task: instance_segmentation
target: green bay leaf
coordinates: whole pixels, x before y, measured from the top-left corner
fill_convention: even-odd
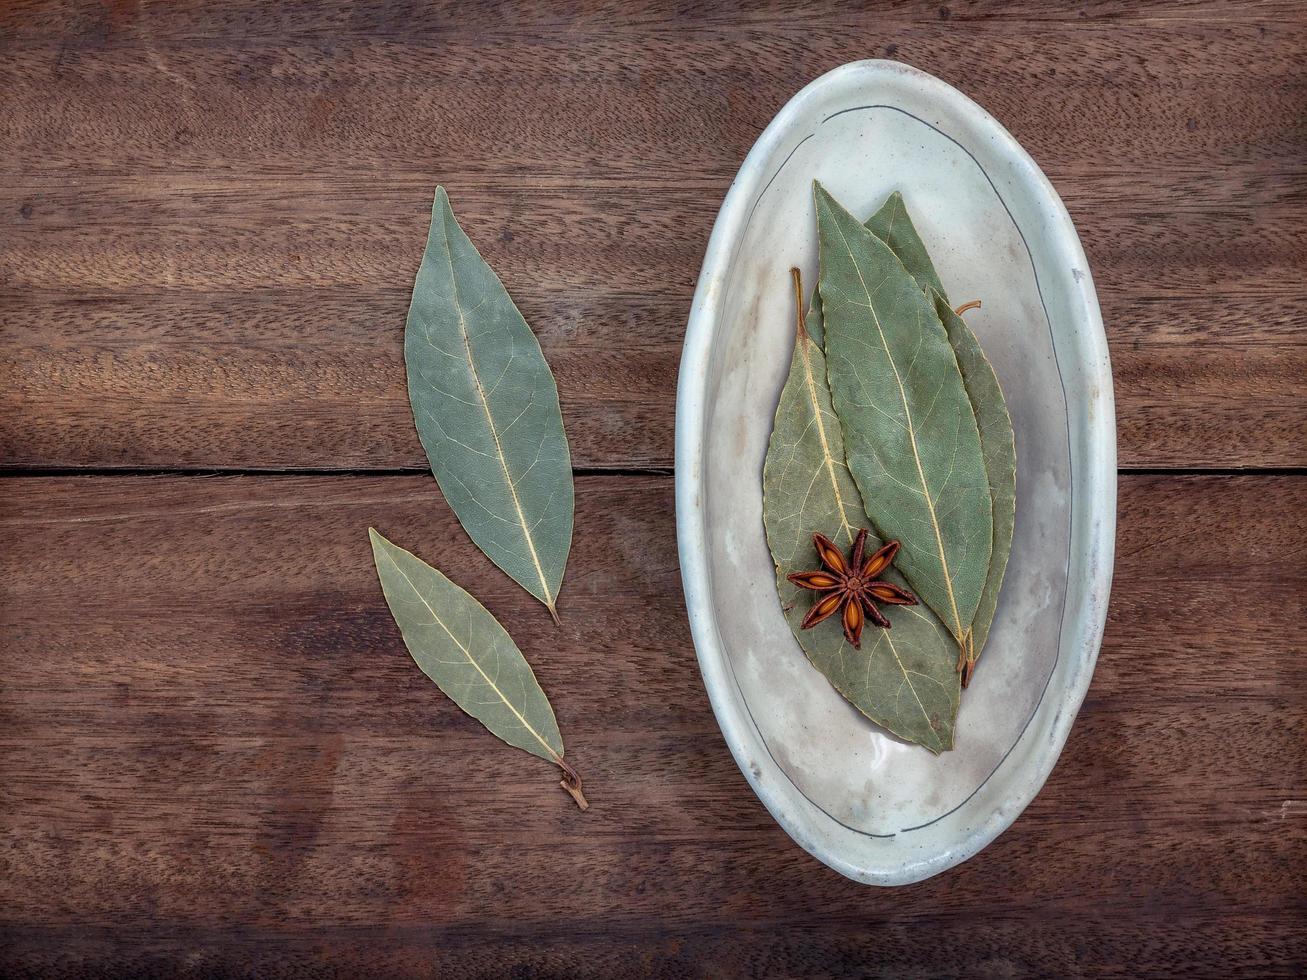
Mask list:
[[[976,416],[992,503],[993,535],[989,568],[968,641],[964,682],[969,680],[990,631],[1010,554],[1014,530],[1016,495],[1016,456],[1013,426],[997,377],[975,335],[942,295],[934,292],[933,299],[957,357],[967,392]]]
[[[847,643],[837,616],[804,631],[799,627],[814,594],[789,583],[787,574],[819,567],[811,535],[819,531],[847,550],[860,528],[867,524],[863,501],[845,462],[843,434],[833,411],[823,350],[800,320],[791,367],[778,404],[763,473],[765,530],[777,571],[777,586],[787,621],[808,658],[846,698],[868,718],[898,736],[938,752],[951,748],[959,695],[959,678],[956,671],[957,647],[940,621],[925,607],[887,606],[882,610],[891,622],[890,631],[867,625],[859,651]],[[867,547],[876,548],[881,543],[871,534]],[[886,576],[897,583],[903,581],[891,572]]]
[[[987,638],[993,619],[1011,549],[1014,526],[1016,491],[1016,462],[1013,426],[997,376],[973,332],[951,306],[926,247],[910,217],[902,195],[895,191],[866,223],[866,227],[889,246],[932,301],[953,347],[978,427],[993,510],[993,536],[988,573],[971,629],[964,678],[968,680]]]
[[[896,565],[917,593],[938,615],[959,643],[966,645],[987,576],[993,535],[992,508],[977,424],[952,347],[932,304],[894,252],[816,184],[814,189],[819,226],[822,317],[833,405],[841,421],[849,468],[880,534],[903,543]]]
[[[370,528],[369,533],[378,576],[388,605],[412,657],[424,674],[461,708],[503,741],[563,768],[565,778],[562,784],[584,809],[586,805],[574,770],[564,760],[564,745],[552,707],[519,649],[500,623],[477,600],[430,565]]]
[[[574,492],[570,456],[555,382],[538,342],[498,278],[456,222],[444,187],[437,189],[428,239],[415,283],[405,333],[405,355],[410,400],[419,436],[442,492],[470,537],[495,563],[546,606],[557,621],[556,603],[571,543],[574,514]]]

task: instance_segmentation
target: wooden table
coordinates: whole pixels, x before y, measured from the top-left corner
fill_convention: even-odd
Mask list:
[[[0,22],[0,972],[57,975],[727,976],[732,975],[1289,975],[1307,968],[1307,644],[1303,639],[1307,500],[1307,9],[1297,2],[893,3],[876,12],[801,3],[679,5],[597,0],[538,9],[503,3],[25,2],[9,1]],[[689,301],[715,211],[745,152],[789,94],[837,63],[889,55],[942,76],[991,110],[1033,154],[1064,197],[1090,256],[1112,349],[1120,442],[1120,518],[1114,598],[1096,677],[1057,769],[1024,816],[975,860],[918,886],[888,891],[856,886],[809,858],[773,823],[739,774],[715,725],[696,666],[679,585],[671,476],[675,379]],[[473,549],[436,491],[410,421],[401,355],[405,310],[436,182],[448,186],[469,232],[510,286],[557,374],[578,478],[577,534],[561,604],[562,628]],[[413,667],[380,596],[364,531],[372,523],[458,575],[513,631],[551,695],[594,808],[580,815],[537,760],[501,746],[448,703]]]

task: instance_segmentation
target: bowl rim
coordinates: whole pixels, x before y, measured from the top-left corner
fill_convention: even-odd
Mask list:
[[[846,63],[814,79],[786,103],[756,140],[726,194],[709,239],[689,315],[678,378],[675,427],[675,500],[679,555],[687,613],[699,664],[718,726],[748,783],[773,817],[797,843],[827,865],[857,881],[880,885],[900,885],[928,878],[971,857],[1010,826],[1041,789],[1061,753],[1092,676],[1104,628],[1113,567],[1116,514],[1116,436],[1113,386],[1106,339],[1093,282],[1079,237],[1062,200],[1037,164],[1006,129],[973,100],[942,80],[900,62],[876,59]],[[1073,515],[1089,500],[1100,499],[1099,520],[1083,521],[1077,537],[1083,539],[1089,588],[1070,630],[1064,613],[1062,640],[1078,656],[1064,685],[1069,696],[1051,721],[1051,749],[1040,756],[1038,770],[1012,805],[996,809],[972,829],[960,846],[889,868],[864,867],[828,850],[822,843],[807,836],[782,799],[783,785],[748,756],[749,744],[767,748],[730,673],[712,609],[702,494],[708,371],[723,300],[723,284],[733,256],[732,248],[772,175],[761,169],[825,87],[854,80],[871,85],[892,75],[928,90],[928,96],[973,117],[993,142],[1034,183],[1070,236],[1058,235],[1058,244],[1085,274],[1075,281],[1075,305],[1088,329],[1078,336],[1085,368],[1095,387],[1082,451],[1087,461],[1070,505]],[[1023,730],[1014,747],[1030,734]]]

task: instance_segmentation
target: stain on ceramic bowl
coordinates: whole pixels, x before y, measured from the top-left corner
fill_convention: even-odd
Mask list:
[[[864,61],[843,66],[809,84],[781,110],[753,147],[725,199],[708,246],[688,325],[678,387],[676,430],[677,523],[685,596],[702,674],[724,737],[748,781],[773,816],[799,844],[839,872],[862,882],[894,886],[930,877],[974,855],[1011,824],[1039,790],[1056,762],[1091,678],[1105,620],[1113,560],[1116,482],[1114,406],[1106,341],[1091,276],[1072,222],[1051,184],[1011,135],[979,106],[941,80],[893,61]],[[958,716],[955,749],[939,756],[888,735],[847,704],[804,656],[782,616],[763,527],[761,473],[776,404],[790,361],[794,336],[788,269],[797,264],[810,287],[816,280],[817,246],[811,187],[816,178],[857,216],[866,218],[895,190],[901,191],[951,296],[985,304],[967,317],[1000,378],[1013,420],[1018,454],[1018,493],[1014,543],[993,629]]]

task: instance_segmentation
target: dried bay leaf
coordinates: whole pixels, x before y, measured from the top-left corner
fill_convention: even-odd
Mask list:
[[[569,448],[564,430],[556,385],[537,340],[491,267],[484,261],[456,221],[444,188],[437,188],[428,239],[414,287],[405,334],[405,354],[410,399],[419,436],[441,490],[472,540],[503,570],[545,605],[557,622],[557,598],[572,541],[574,492]]]
[[[552,707],[521,652],[503,627],[477,600],[431,566],[370,528],[369,532],[376,567],[385,598],[408,649],[420,669],[462,709],[504,742],[558,765],[565,775],[561,784],[583,810],[588,808],[577,772],[564,760],[564,747]]]
[[[933,301],[955,351],[966,389],[976,416],[992,503],[993,533],[989,568],[968,641],[962,679],[963,687],[968,684],[991,627],[1011,550],[1014,530],[1016,495],[1016,456],[1013,426],[997,377],[974,334],[941,294],[933,293]]]
[[[897,566],[920,597],[936,612],[960,645],[966,645],[988,572],[993,535],[992,507],[977,423],[949,340],[931,302],[892,250],[837,203],[820,184],[814,184],[820,246],[822,319],[832,400],[843,431],[849,468],[880,534],[902,541]]]
[[[959,695],[956,646],[944,626],[926,607],[886,606],[882,611],[893,625],[889,631],[868,626],[859,651],[848,644],[837,616],[804,631],[799,628],[813,594],[788,582],[787,574],[819,567],[811,535],[818,530],[846,550],[867,521],[862,499],[846,464],[842,430],[832,408],[824,351],[799,317],[792,367],[780,397],[765,463],[763,512],[767,538],[777,569],[777,586],[788,623],[809,659],[857,710],[894,734],[938,752],[951,748]],[[796,302],[803,304],[796,273]],[[869,550],[881,543],[869,537]],[[900,582],[891,570],[885,577]]]
[[[967,645],[962,685],[967,685],[991,626],[1011,549],[1014,527],[1016,491],[1016,462],[1013,426],[997,376],[973,332],[951,307],[926,247],[910,217],[901,194],[895,191],[865,224],[869,230],[887,244],[933,302],[955,354],[977,422],[992,503],[993,531],[989,568]]]

